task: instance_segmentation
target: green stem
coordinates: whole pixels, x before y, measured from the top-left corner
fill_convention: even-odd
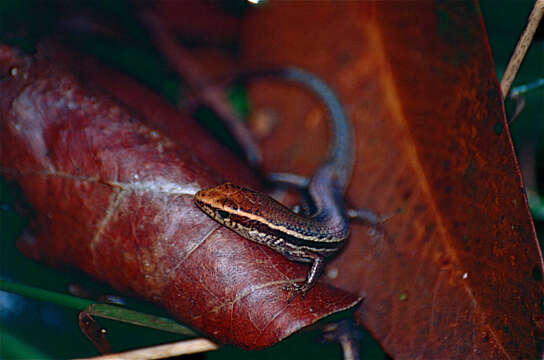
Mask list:
[[[193,336],[197,335],[194,331],[178,323],[171,319],[147,314],[113,305],[105,304],[98,304],[92,301],[73,296],[45,290],[38,288],[0,279],[0,290],[5,291],[38,300],[81,311],[85,310],[90,314],[95,316],[160,330],[189,336]]]
[[[95,302],[88,300],[69,295],[59,293],[50,291],[5,280],[0,280],[0,290],[26,297],[47,302],[81,311]]]

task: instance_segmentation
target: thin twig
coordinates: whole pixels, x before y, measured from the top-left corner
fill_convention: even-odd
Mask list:
[[[248,162],[253,166],[258,167],[262,161],[262,157],[259,149],[251,133],[226,99],[224,89],[211,85],[198,63],[194,60],[189,51],[186,50],[165,27],[157,16],[150,12],[143,12],[142,17],[144,23],[149,29],[157,47],[161,53],[165,56],[172,67],[182,79],[186,81],[190,88],[197,93],[200,101],[213,109],[222,120],[243,151]]]
[[[544,13],[544,0],[537,0],[529,17],[528,23],[517,44],[513,54],[508,64],[500,84],[504,99],[506,98],[515,77],[530,45],[535,32],[536,32],[538,25]]]
[[[208,339],[202,338],[187,340],[168,344],[149,347],[120,353],[104,355],[97,357],[89,358],[86,360],[122,360],[145,359],[158,359],[189,354],[198,353],[216,350],[220,347]]]

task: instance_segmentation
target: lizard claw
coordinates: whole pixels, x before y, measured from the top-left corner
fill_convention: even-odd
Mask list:
[[[302,284],[297,284],[296,282],[292,282],[292,283],[283,287],[283,290],[287,291],[291,293],[291,295],[287,301],[287,305],[288,304],[298,296],[300,295],[302,300],[304,300],[305,295],[307,291],[311,288],[306,282]]]

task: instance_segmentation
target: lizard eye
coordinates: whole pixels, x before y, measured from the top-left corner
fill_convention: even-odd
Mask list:
[[[221,210],[217,210],[216,213],[220,218],[225,219],[229,217],[229,213],[225,211]]]

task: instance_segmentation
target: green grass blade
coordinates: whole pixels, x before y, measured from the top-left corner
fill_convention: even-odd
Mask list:
[[[5,280],[0,280],[0,290],[16,294],[22,296],[34,299],[81,311],[95,302],[69,295],[42,289]]]
[[[99,304],[92,301],[69,295],[42,289],[5,280],[0,280],[0,290],[61,306],[81,311],[85,310],[91,315],[136,325],[188,336],[193,336],[197,335],[194,331],[178,323],[171,319],[148,314],[108,304]]]
[[[93,304],[86,308],[86,311],[91,315],[136,325],[188,336],[196,336],[197,334],[192,330],[178,323],[171,319],[143,313],[127,309],[117,306],[105,304]]]

